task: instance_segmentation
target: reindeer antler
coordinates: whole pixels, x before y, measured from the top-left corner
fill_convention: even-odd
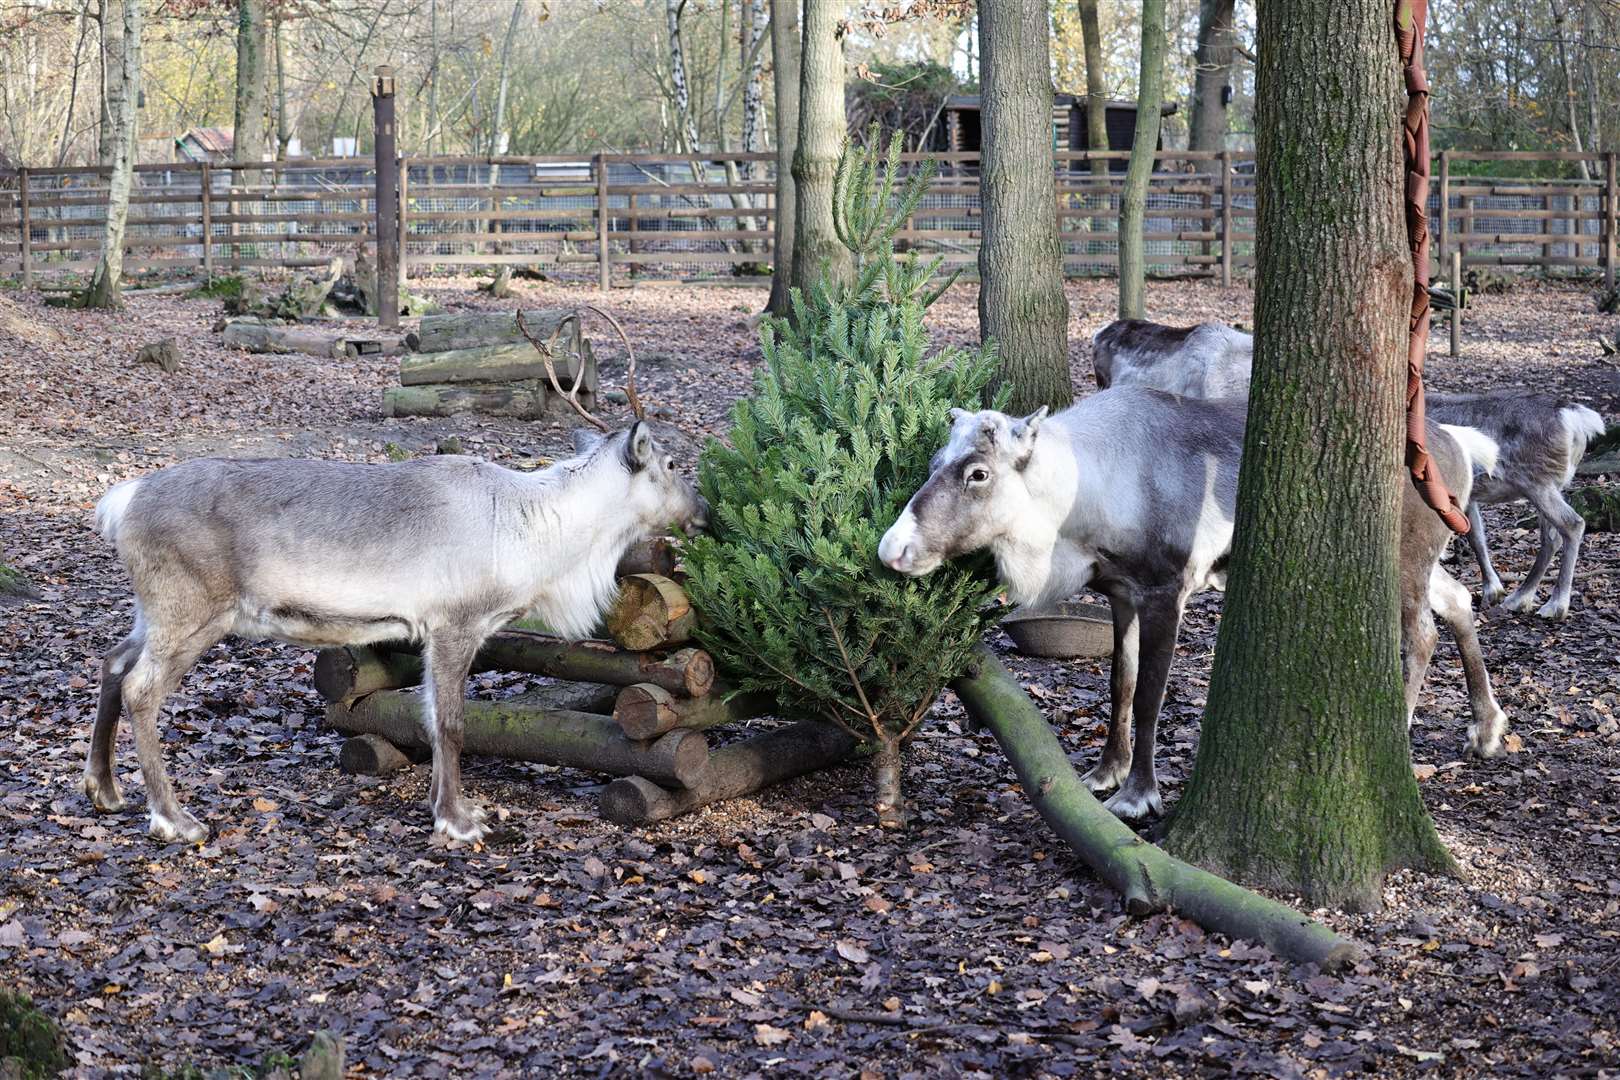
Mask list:
[[[555,367],[555,343],[565,320],[560,320],[549,341],[541,342],[531,333],[524,320],[523,313],[520,308],[516,314],[516,326],[525,339],[538,351],[542,359],[551,385],[557,394],[567,401],[582,418],[604,433],[611,431],[608,424],[585,409],[578,399],[583,380],[583,364],[575,379],[571,391],[566,392],[562,389]]]
[[[594,312],[606,319],[617,333],[627,349],[628,362],[624,392],[637,420],[645,420],[645,413],[636,390],[635,382],[636,360],[633,348],[626,332],[616,318],[608,312],[594,305],[586,304],[580,309]]]

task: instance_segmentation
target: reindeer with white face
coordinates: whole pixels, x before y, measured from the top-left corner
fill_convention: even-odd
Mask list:
[[[1246,409],[1243,401],[1195,401],[1137,387],[1097,393],[1049,419],[1045,409],[1019,420],[994,411],[955,411],[950,440],[934,458],[932,474],[880,542],[879,557],[892,570],[918,577],[949,558],[989,548],[1011,600],[1027,607],[1044,608],[1089,585],[1109,598],[1114,621],[1110,730],[1101,760],[1083,779],[1095,791],[1120,786],[1107,807],[1127,819],[1163,811],[1153,761],[1156,726],[1185,603],[1195,591],[1222,587],[1230,544]],[[1466,749],[1481,758],[1500,754],[1507,719],[1494,699],[1473,626],[1467,592],[1437,564],[1448,530],[1408,484],[1401,520],[1402,618],[1409,723],[1437,638],[1430,606],[1451,626],[1464,658],[1474,718]],[[1473,465],[1492,466],[1495,444],[1472,430],[1430,427],[1430,450],[1454,491],[1465,501]]]
[[[491,632],[531,611],[565,637],[587,637],[616,594],[615,566],[630,547],[668,525],[703,528],[709,508],[656,442],[649,425],[639,420],[626,431],[601,436],[575,432],[576,456],[534,473],[521,473],[466,456],[439,456],[386,465],[316,460],[198,459],[116,485],[96,506],[96,527],[118,550],[135,590],[135,628],[104,662],[97,714],[82,787],[98,811],[118,811],[124,804],[114,772],[114,750],[122,706],[127,700],[148,801],[149,831],[160,840],[199,841],[208,829],[180,805],[166,772],[157,724],[162,703],[201,655],[228,634],[324,647],[408,640],[424,643],[423,721],[433,752],[429,799],[435,830],[463,842],[484,837],[483,812],[463,799],[459,766],[466,678],[477,650]],[[565,394],[586,419],[606,428]]]

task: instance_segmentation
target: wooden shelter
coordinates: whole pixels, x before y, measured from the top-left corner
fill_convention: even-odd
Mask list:
[[[954,95],[946,101],[943,125],[932,149],[955,153],[977,153],[982,149],[981,100],[980,95]],[[1082,151],[1090,149],[1087,121],[1087,101],[1083,95],[1059,93],[1054,95],[1053,118],[1053,148]],[[1130,151],[1134,139],[1137,105],[1135,101],[1110,100],[1106,107],[1108,146],[1099,149]],[[1161,116],[1170,116],[1177,112],[1179,103],[1169,102],[1161,105]],[[1124,171],[1127,162],[1118,161],[1111,164],[1112,171]],[[1162,135],[1157,149],[1162,149]]]

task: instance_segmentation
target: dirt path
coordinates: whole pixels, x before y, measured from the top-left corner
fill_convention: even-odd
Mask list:
[[[562,450],[565,423],[382,419],[376,410],[393,363],[243,355],[217,346],[211,303],[142,298],[123,316],[56,312],[9,294],[0,305],[0,549],[42,586],[42,602],[0,610],[0,986],[18,982],[64,1022],[83,1074],[136,1073],[142,1064],[249,1065],[328,1026],[347,1034],[351,1062],[385,1075],[571,1074],[734,1075],[1127,1075],[1588,1075],[1620,1066],[1620,627],[1615,603],[1620,547],[1613,534],[1589,535],[1574,612],[1566,624],[1491,615],[1481,640],[1521,748],[1497,763],[1460,761],[1467,702],[1454,649],[1442,645],[1412,733],[1427,802],[1465,871],[1460,881],[1396,875],[1378,915],[1328,918],[1372,947],[1371,960],[1340,978],[1295,969],[1169,916],[1136,922],[1041,828],[988,735],[965,735],[953,700],[941,703],[908,762],[917,823],[900,836],[874,828],[863,769],[844,767],[651,829],[622,831],[596,819],[593,777],[568,770],[470,760],[468,790],[507,813],[502,840],[476,852],[431,841],[421,769],[387,781],[342,776],[310,682],[311,653],[283,645],[228,643],[205,656],[166,710],[169,762],[187,799],[216,835],[200,849],[150,842],[127,733],[119,762],[131,813],[97,818],[77,790],[101,656],[127,629],[130,605],[124,574],[88,526],[92,502],[114,481],[198,453],[384,458],[389,443],[418,454],[453,433],[473,452],[508,461]],[[704,433],[717,434],[759,360],[751,291],[648,288],[607,297],[642,352],[642,391],[690,464]],[[1460,361],[1431,357],[1431,381],[1446,390],[1517,385],[1560,390],[1620,417],[1620,379],[1592,342],[1617,330],[1579,289],[1534,285],[1480,300]],[[1197,602],[1172,677],[1160,759],[1170,803],[1191,766],[1220,603]],[[1107,716],[1105,666],[1014,661],[1080,763],[1095,755]],[[1164,283],[1149,288],[1149,317],[1247,319],[1248,290]],[[1089,336],[1111,317],[1111,282],[1071,286],[1075,377],[1089,387]],[[1529,566],[1533,537],[1514,508],[1488,513],[1510,584]],[[960,286],[933,312],[936,341],[975,337],[974,293]],[[138,344],[174,335],[186,356],[176,375],[126,365]],[[547,285],[527,292],[526,305],[599,298]],[[593,327],[611,382],[620,364],[609,334]],[[511,693],[524,679],[485,675],[478,693]],[[477,307],[465,282],[437,290],[443,302]]]

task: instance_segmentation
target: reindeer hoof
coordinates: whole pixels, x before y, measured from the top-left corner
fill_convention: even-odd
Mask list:
[[[1504,610],[1519,613],[1527,613],[1533,609],[1535,604],[1535,593],[1523,593],[1516,591],[1506,598],[1500,605]]]
[[[80,788],[98,812],[107,813],[115,813],[125,809],[125,802],[115,779],[111,777],[99,778],[88,771],[82,777]]]
[[[1129,762],[1119,766],[1101,760],[1097,765],[1080,777],[1082,783],[1093,792],[1101,792],[1117,788],[1129,772]]]
[[[208,836],[208,828],[187,811],[178,808],[173,817],[162,815],[156,809],[149,811],[149,834],[160,841],[167,843],[175,842],[198,843]]]
[[[1132,821],[1141,819],[1150,815],[1162,815],[1163,811],[1161,799],[1156,785],[1148,790],[1134,789],[1128,786],[1122,789],[1104,803],[1104,807],[1123,820]]]
[[[1468,727],[1464,753],[1466,757],[1485,760],[1501,756],[1505,750],[1502,737],[1508,726],[1506,714],[1499,711],[1495,717],[1485,724],[1473,723]]]
[[[1482,607],[1488,608],[1493,607],[1501,603],[1506,594],[1505,588],[1499,584],[1494,585],[1486,585],[1481,591]]]
[[[484,840],[490,831],[483,823],[486,813],[482,807],[465,804],[435,815],[434,830],[452,840],[465,843],[474,843]]]
[[[1542,618],[1557,621],[1562,621],[1567,619],[1569,612],[1569,600],[1551,599],[1537,611],[1537,615]]]

